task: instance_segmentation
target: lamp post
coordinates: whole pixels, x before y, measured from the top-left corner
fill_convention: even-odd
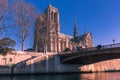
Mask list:
[[[115,44],[115,39],[113,39],[113,44]]]
[[[15,73],[14,72],[14,66],[10,61],[9,66],[11,70],[11,74]]]

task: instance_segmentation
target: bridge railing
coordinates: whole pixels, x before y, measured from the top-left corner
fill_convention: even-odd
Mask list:
[[[84,50],[84,49],[80,51],[90,51],[99,50],[103,49],[101,50],[114,48],[120,47],[120,43],[116,43],[116,44],[103,45],[99,45],[95,47],[87,48]]]
[[[9,73],[11,73],[11,67],[9,66],[0,66],[0,74]]]
[[[107,49],[120,47],[120,43],[116,43],[116,44],[102,45],[99,45],[95,47],[87,48],[82,48],[78,50],[72,51],[73,53],[78,52],[83,52],[90,51],[99,50],[103,49],[101,50]],[[71,50],[70,52],[65,52],[60,54],[64,54],[71,53]]]
[[[104,49],[109,48],[113,48],[120,47],[120,43],[118,43],[114,44],[104,45],[101,47]]]

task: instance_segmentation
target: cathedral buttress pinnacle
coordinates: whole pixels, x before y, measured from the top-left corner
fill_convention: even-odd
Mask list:
[[[74,38],[76,42],[78,36],[78,32],[76,23],[76,19],[74,19]]]

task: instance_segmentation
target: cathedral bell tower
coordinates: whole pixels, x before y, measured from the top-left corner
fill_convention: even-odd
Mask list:
[[[59,51],[59,37],[60,29],[59,14],[58,9],[54,7],[50,4],[49,4],[47,8],[44,12],[43,15],[47,28],[47,35],[48,33],[47,38],[48,36],[47,45],[47,51],[51,52],[55,52]]]
[[[37,43],[39,48],[40,53],[41,52],[45,51],[46,53],[46,51],[49,52],[58,52],[59,50],[59,37],[60,29],[59,14],[58,9],[49,4],[47,8],[45,9],[44,13],[40,16],[40,20],[37,22],[39,23],[38,28],[40,28],[36,30],[38,30],[38,36],[37,34],[38,39],[39,39]]]

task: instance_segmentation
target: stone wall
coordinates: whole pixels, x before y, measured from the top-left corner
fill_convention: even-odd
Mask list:
[[[36,69],[40,71],[41,72],[54,72],[58,73],[63,72],[93,72],[108,71],[116,71],[120,70],[120,59],[116,59],[104,61],[88,65],[84,66],[83,66],[80,64],[61,64],[60,61],[59,56],[55,55],[51,56],[48,56],[46,59],[48,60],[44,61],[34,64],[34,70]],[[37,68],[36,66],[35,68],[36,65],[40,66]]]
[[[13,73],[15,74],[24,73],[56,73],[73,72],[91,72],[108,71],[116,71],[120,70],[120,59],[116,59],[104,61],[96,63],[83,66],[80,64],[62,64],[60,61],[60,56],[55,53],[41,54],[31,53],[33,54],[25,53],[20,53],[22,54],[16,53],[18,54],[9,54],[5,56],[0,55],[0,74],[7,73],[12,73],[12,67],[8,65],[10,65],[11,62],[12,64],[18,63],[24,61],[19,65],[15,66],[14,69]],[[24,60],[31,58],[32,56],[36,56],[36,57],[29,60],[25,61]],[[10,63],[10,59],[11,58],[12,60]]]
[[[79,68],[82,72],[93,72],[106,71],[116,71],[120,70],[120,59],[115,59],[111,60],[108,60],[96,63],[88,65],[83,66]]]
[[[29,61],[27,61],[27,63],[28,65],[23,66],[25,67],[21,66],[17,67],[14,69],[14,73],[57,73],[72,72],[80,72],[79,67],[81,65],[77,64],[62,64],[60,63],[60,59],[58,55],[44,55],[40,56]]]
[[[9,53],[6,55],[0,55],[0,66],[9,66],[11,64],[16,64],[30,58],[34,56],[39,56],[45,54],[43,53],[29,52],[15,51],[11,53]]]
[[[8,66],[12,64],[15,64],[25,60],[32,57],[30,56],[32,55],[20,54],[9,54],[5,56],[0,55],[0,65],[3,66]]]

